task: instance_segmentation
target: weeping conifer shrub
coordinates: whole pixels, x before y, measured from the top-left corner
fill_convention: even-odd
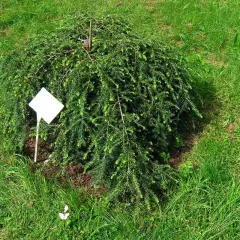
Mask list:
[[[42,87],[46,88],[66,106],[59,116],[50,126],[41,122],[40,134],[50,145],[54,161],[63,162],[78,162],[84,165],[86,170],[92,175],[95,184],[104,185],[110,196],[133,202],[145,202],[149,208],[152,200],[158,201],[157,195],[167,178],[170,169],[168,165],[162,164],[161,153],[166,152],[178,128],[178,124],[182,117],[199,114],[192,100],[191,82],[183,58],[164,43],[155,40],[147,41],[134,34],[129,23],[122,19],[109,16],[93,19],[93,39],[91,51],[83,47],[82,40],[88,38],[89,17],[82,16],[66,21],[55,33],[37,36],[29,40],[25,48],[13,52],[7,55],[1,63],[0,110],[0,126],[4,141],[4,148],[8,151],[21,151],[27,138],[35,132],[36,118],[35,113],[29,108],[28,103]]]

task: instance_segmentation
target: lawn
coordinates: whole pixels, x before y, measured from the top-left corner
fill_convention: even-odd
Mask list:
[[[240,4],[237,0],[222,1],[171,0],[147,1],[110,1],[105,0],[99,1],[47,0],[43,1],[15,0],[2,0],[0,4],[0,51],[1,57],[11,50],[20,48],[28,38],[36,34],[42,34],[54,31],[64,17],[69,15],[88,12],[94,16],[108,14],[120,15],[132,22],[136,33],[145,38],[157,38],[169,43],[179,51],[185,55],[198,82],[196,86],[202,99],[201,108],[204,117],[191,135],[191,147],[181,157],[181,163],[178,169],[180,177],[178,186],[168,190],[161,201],[159,207],[150,212],[140,207],[131,213],[119,203],[110,204],[103,199],[87,196],[81,190],[59,185],[57,182],[43,178],[38,170],[32,172],[32,165],[29,159],[21,156],[0,156],[0,239],[137,239],[240,239],[240,187],[239,183],[240,163],[240,153],[239,149],[240,139],[240,71],[238,62],[240,46],[239,33],[240,20],[239,16]],[[58,214],[62,212],[65,204],[69,206],[69,221],[61,221]]]

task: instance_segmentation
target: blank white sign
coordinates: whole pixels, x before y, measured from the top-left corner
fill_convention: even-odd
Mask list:
[[[36,111],[38,118],[38,119],[43,118],[49,125],[53,119],[57,116],[59,112],[63,109],[64,105],[60,102],[50,93],[44,88],[42,88],[39,92],[32,100],[29,104],[29,105],[32,109]]]

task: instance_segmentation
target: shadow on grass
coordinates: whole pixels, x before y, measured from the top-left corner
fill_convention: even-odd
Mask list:
[[[202,116],[202,118],[195,116],[190,116],[183,113],[182,119],[179,123],[178,128],[178,134],[172,140],[173,144],[169,148],[169,152],[170,156],[169,161],[170,165],[175,168],[178,168],[181,163],[183,163],[183,157],[184,153],[189,152],[193,147],[197,137],[201,134],[209,123],[217,117],[220,110],[221,106],[216,94],[216,90],[212,82],[206,81],[198,80],[194,82],[193,87],[195,94],[194,101],[198,109]]]

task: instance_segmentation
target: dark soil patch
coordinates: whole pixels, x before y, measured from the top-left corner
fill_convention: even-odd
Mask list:
[[[83,191],[97,196],[101,195],[104,191],[104,187],[102,186],[97,189],[93,187],[93,182],[92,178],[89,174],[84,172],[84,166],[78,163],[71,163],[64,167],[58,164],[51,161],[51,148],[50,144],[43,140],[44,139],[39,138],[38,151],[38,162],[34,165],[34,169],[41,169],[43,175],[46,179],[53,180],[57,180],[61,184],[66,186],[70,185],[75,188],[82,187]],[[31,138],[27,139],[24,146],[24,151],[26,155],[33,159],[35,151],[35,138]]]
[[[190,151],[194,144],[195,140],[195,136],[191,134],[187,135],[183,138],[183,140],[184,146],[181,148],[176,148],[171,150],[170,155],[169,163],[171,166],[172,167],[176,169],[183,163],[183,157],[185,153]]]
[[[83,192],[89,194],[96,196],[99,196],[103,194],[105,190],[104,186],[97,188],[94,187],[92,178],[90,174],[84,172],[84,168],[81,164],[77,163],[71,163],[64,167],[61,166],[52,162],[46,164],[40,163],[34,166],[37,168],[40,168],[43,176],[47,179],[51,180],[55,180],[64,186],[70,186],[76,188],[82,188]]]
[[[43,140],[44,139],[39,138],[38,147],[38,162],[42,162],[48,159],[51,153],[51,148],[50,144]],[[31,137],[26,140],[24,146],[24,153],[32,159],[34,158],[35,148],[35,138]]]

